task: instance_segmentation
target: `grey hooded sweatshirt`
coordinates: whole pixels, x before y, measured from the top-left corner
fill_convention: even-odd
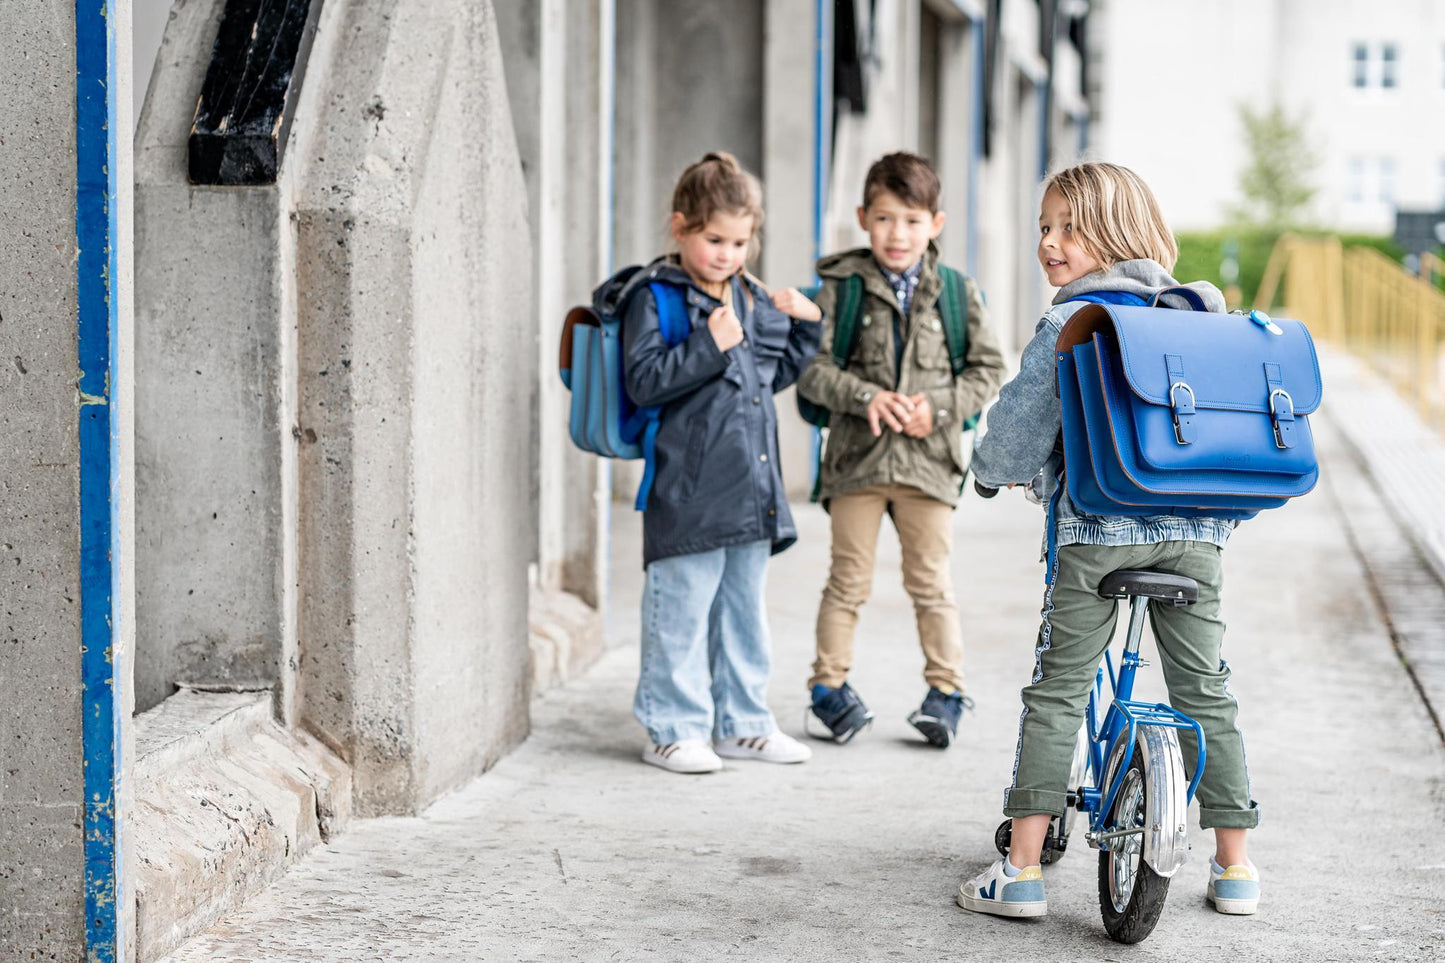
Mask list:
[[[1095,291],[1123,291],[1150,300],[1161,289],[1180,286],[1158,262],[1146,259],[1121,261],[1106,271],[1095,271],[1060,288],[1049,309],[1038,323],[1034,337],[1024,349],[1018,375],[1000,390],[999,400],[987,415],[987,431],[979,441],[970,466],[976,478],[988,487],[1030,482],[1042,472],[1041,500],[1047,505],[1062,479],[1061,412],[1056,388],[1055,345],[1064,323],[1087,302],[1072,299]],[[1064,489],[1055,508],[1056,544],[1135,545],[1180,540],[1203,541],[1223,547],[1237,522],[1229,519],[1158,516],[1095,516],[1078,511]],[[1199,293],[1210,311],[1224,312],[1225,304],[1221,291],[1206,281],[1184,285]],[[1167,294],[1163,301],[1168,306],[1188,307]]]

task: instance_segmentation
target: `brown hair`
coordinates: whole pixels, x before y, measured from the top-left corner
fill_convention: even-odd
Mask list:
[[[883,156],[872,164],[865,179],[863,205],[866,209],[884,191],[894,194],[909,207],[925,209],[934,214],[938,213],[941,196],[941,184],[938,175],[928,160],[916,154],[900,151]]]
[[[763,221],[762,188],[758,178],[744,169],[729,152],[716,151],[709,153],[686,169],[677,181],[672,198],[672,210],[683,215],[685,233],[703,230],[715,213],[752,217],[752,237],[749,254],[756,254],[758,234]]]
[[[1152,259],[1171,272],[1178,258],[1177,244],[1164,219],[1154,195],[1146,183],[1130,169],[1112,163],[1090,162],[1067,168],[1054,174],[1046,180],[1044,193],[1055,189],[1069,205],[1074,237],[1084,251],[1106,269],[1121,261],[1136,259]]]

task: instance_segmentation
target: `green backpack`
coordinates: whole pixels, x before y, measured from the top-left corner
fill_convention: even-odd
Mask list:
[[[942,287],[938,303],[953,377],[958,377],[966,367],[968,311],[964,296],[965,280],[962,274],[947,266],[939,265]],[[832,355],[839,370],[845,370],[861,336],[861,311],[864,293],[864,282],[860,275],[850,275],[841,281],[836,307]],[[831,411],[795,393],[799,412],[804,419],[818,428],[828,428]],[[814,484],[811,501],[818,501],[820,477],[821,446],[815,446]],[[963,423],[961,431],[976,428],[979,418],[975,413]],[[812,298],[817,294],[815,289],[803,292]]]

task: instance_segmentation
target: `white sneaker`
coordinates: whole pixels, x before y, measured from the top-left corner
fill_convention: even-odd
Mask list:
[[[715,772],[722,768],[721,759],[703,739],[688,739],[664,745],[653,745],[643,750],[642,757],[643,761],[670,771],[680,773],[698,773]]]
[[[1252,863],[1238,864],[1222,867],[1211,857],[1207,896],[1219,913],[1231,915],[1250,915],[1256,913],[1260,897],[1260,877],[1258,871]]]
[[[1009,876],[1004,869],[1004,858],[995,861],[979,875],[960,884],[956,900],[959,906],[971,911],[1009,917],[1041,917],[1047,913],[1043,876],[1039,864],[1024,868],[1015,876]]]
[[[730,738],[715,743],[714,748],[719,756],[738,759],[747,759],[784,764],[803,763],[812,757],[811,749],[779,730],[765,736]]]

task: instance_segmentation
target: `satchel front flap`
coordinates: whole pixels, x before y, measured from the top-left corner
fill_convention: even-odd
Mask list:
[[[1156,405],[1171,405],[1171,386],[1181,381],[1188,385],[1196,407],[1268,413],[1272,391],[1277,387],[1289,392],[1294,413],[1310,414],[1318,407],[1322,394],[1322,383],[1313,339],[1301,321],[1273,319],[1283,333],[1274,335],[1245,316],[1144,307],[1099,305],[1111,318],[1126,378],[1135,394]]]

